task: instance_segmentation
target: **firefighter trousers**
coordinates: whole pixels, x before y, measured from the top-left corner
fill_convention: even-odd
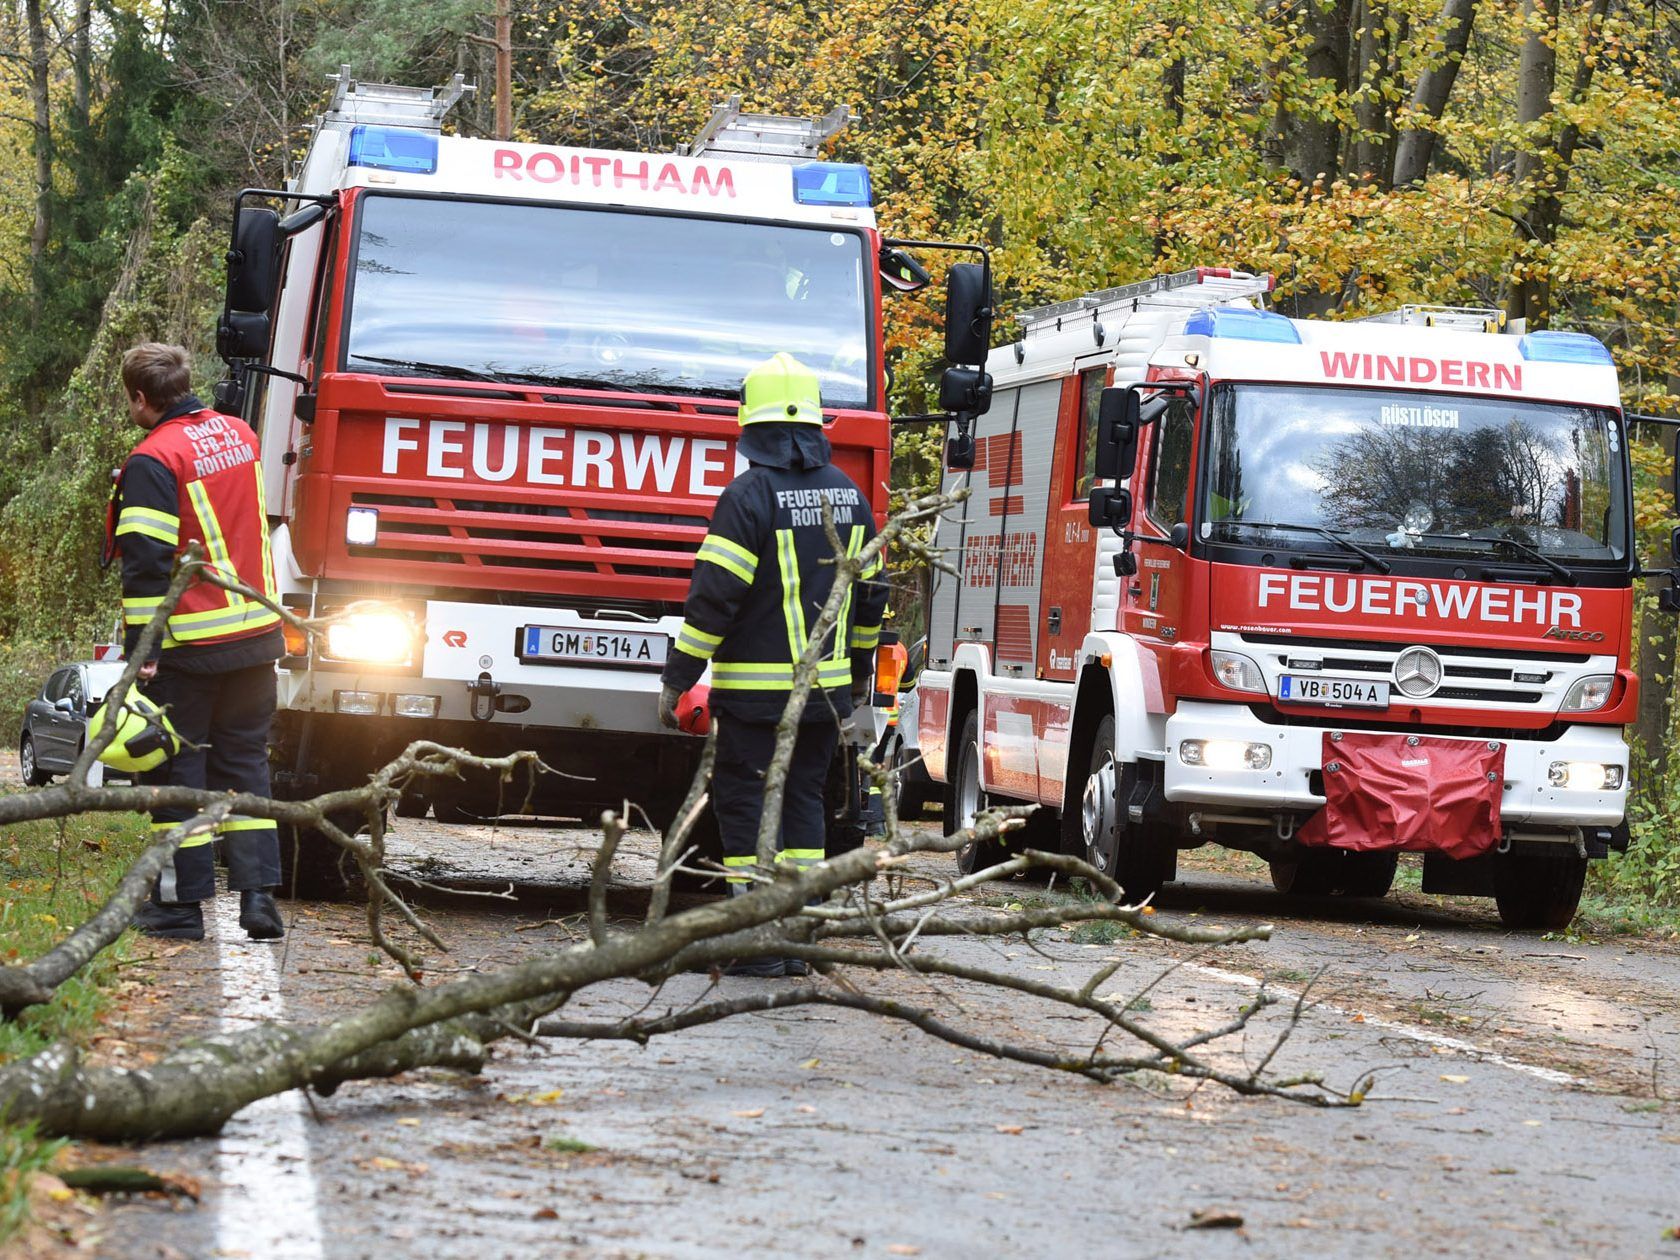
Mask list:
[[[276,678],[272,662],[221,673],[195,674],[169,668],[166,662],[144,689],[148,697],[164,707],[183,744],[175,758],[140,776],[141,783],[270,795],[268,740],[276,703]],[[217,831],[222,841],[231,891],[274,888],[280,883],[277,825],[270,820],[230,814]],[[159,876],[154,890],[157,900],[164,902],[196,902],[210,898],[216,893],[211,833],[187,838]],[[151,829],[156,836],[194,814],[189,808],[160,808],[152,811]]]
[[[713,774],[713,806],[719,825],[729,883],[749,883],[749,875],[733,871],[754,865],[764,803],[765,777],[775,749],[775,724],[744,721],[714,712],[717,736]],[[804,868],[823,860],[825,853],[826,817],[824,798],[828,773],[837,743],[837,728],[832,721],[801,723],[784,788],[778,859]]]

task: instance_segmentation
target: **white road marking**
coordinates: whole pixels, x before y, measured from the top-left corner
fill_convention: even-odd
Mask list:
[[[315,1179],[311,1165],[303,1101],[296,1090],[253,1103],[228,1122],[221,1133],[216,1160],[218,1184],[216,1240],[218,1254],[274,1260],[321,1260],[323,1249]],[[250,941],[238,923],[238,896],[224,892],[212,901],[211,914],[223,991],[221,1023],[223,1033],[244,1029],[257,1022],[284,1019],[284,1007],[274,955],[277,945]]]
[[[1444,1049],[1553,1083],[1567,1085],[1580,1083],[1578,1078],[1562,1072],[1522,1062],[1454,1037],[1444,1036],[1426,1029],[1390,1020],[1365,1012],[1355,1012],[1326,1001],[1309,999],[1312,1007],[1336,1013],[1351,1019],[1357,1016],[1365,1026],[1380,1029],[1434,1047]],[[1260,981],[1251,976],[1197,964],[1186,964],[1186,969],[1225,983],[1258,989]],[[1299,991],[1268,983],[1268,991],[1285,1000],[1293,1001],[1301,996]]]

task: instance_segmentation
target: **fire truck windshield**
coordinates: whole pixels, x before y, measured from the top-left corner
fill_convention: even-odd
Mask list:
[[[1216,387],[1209,405],[1200,522],[1202,539],[1285,550],[1323,549],[1323,533],[1332,532],[1380,554],[1461,557],[1498,551],[1503,559],[1568,574],[1561,566],[1621,561],[1627,554],[1627,493],[1620,418],[1605,408],[1456,395],[1298,386],[1242,385]]]
[[[778,351],[791,352],[819,374],[826,407],[864,407],[871,402],[869,287],[863,238],[856,232],[610,210],[368,194],[359,202],[344,370],[392,375],[481,379],[643,392],[736,396],[750,367]]]

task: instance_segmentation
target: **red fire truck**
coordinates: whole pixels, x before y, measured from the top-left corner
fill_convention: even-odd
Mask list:
[[[1265,309],[1269,277],[1199,268],[1026,313],[1014,347],[994,353],[995,401],[975,429],[974,469],[947,475],[973,495],[939,534],[962,576],[935,584],[914,737],[956,825],[989,800],[1038,802],[1037,839],[1083,852],[1141,899],[1175,876],[1177,850],[1213,842],[1263,855],[1281,892],[1380,897],[1390,888],[1399,851],[1422,852],[1424,891],[1493,896],[1508,926],[1559,927],[1574,914],[1588,861],[1626,846],[1627,749],[1620,729],[1636,711],[1636,677],[1628,666],[1634,556],[1629,466],[1615,368],[1603,344],[1577,332],[1507,330],[1496,311],[1410,308],[1364,322],[1299,321]]]
[[[885,510],[889,455],[881,324],[882,283],[913,290],[928,279],[916,260],[877,230],[866,168],[822,160],[819,145],[846,123],[845,108],[815,120],[748,115],[723,105],[687,154],[637,154],[442,136],[442,121],[463,85],[438,90],[358,83],[345,70],[292,188],[239,194],[218,347],[232,370],[217,398],[260,430],[275,564],[285,603],[310,616],[342,615],[315,646],[294,635],[282,662],[275,744],[277,790],[303,794],[356,783],[415,738],[430,738],[489,755],[532,748],[563,773],[535,783],[536,807],[581,815],[631,799],[659,822],[684,794],[699,742],[658,728],[654,702],[699,545],[718,496],[737,471],[735,403],[747,369],[783,349],[819,372],[835,459]],[[469,781],[435,785],[430,803],[442,818],[492,815],[519,806],[529,785]],[[986,325],[980,284],[968,282],[968,306],[947,307],[962,323]]]

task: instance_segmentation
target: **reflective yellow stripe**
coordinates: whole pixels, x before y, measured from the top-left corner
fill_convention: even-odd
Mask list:
[[[756,855],[747,856],[724,856],[723,863],[726,869],[733,869],[756,866]],[[752,882],[749,875],[726,875],[726,882],[743,884]]]
[[[797,661],[803,653],[807,642],[806,628],[801,600],[801,585],[795,537],[792,530],[777,530],[776,535],[778,561],[783,594],[783,613],[789,648],[789,661]]]
[[[261,542],[263,575],[263,592],[269,599],[277,599],[278,589],[274,571],[270,535],[267,519],[264,481],[260,462],[253,462],[252,466],[255,476],[259,514],[259,524],[261,531]]]
[[[123,598],[124,620],[126,625],[146,625],[163,603],[164,596]]]
[[[856,583],[849,583],[841,604],[836,624],[838,631],[835,635],[833,658],[844,659],[848,650],[845,629],[849,621],[854,587]],[[846,553],[848,558],[856,557],[862,548],[864,540],[864,526],[856,525],[852,527]]]
[[[794,665],[783,662],[750,663],[713,661],[712,687],[724,690],[739,690],[788,691],[792,686],[795,672]],[[850,668],[847,660],[830,660],[819,661],[816,684],[824,690],[850,685]]]
[[[758,558],[746,548],[730,540],[714,534],[707,534],[696,554],[696,563],[709,562],[717,565],[749,585],[753,582]]]
[[[279,614],[254,601],[242,600],[234,609],[215,609],[205,613],[188,614],[169,617],[169,631],[175,641],[184,642],[215,636],[237,630],[253,630],[276,624],[281,620]]]
[[[137,506],[124,506],[120,512],[114,534],[118,536],[133,533],[141,534],[173,546],[178,545],[180,520],[178,516],[154,509]]]
[[[702,660],[709,660],[722,642],[722,636],[709,634],[684,621],[681,625],[674,645],[678,650]]]
[[[881,552],[877,552],[875,556],[861,572],[860,579],[869,580],[882,571],[883,565]]]
[[[861,651],[874,650],[879,646],[881,627],[877,625],[872,627],[854,627],[851,632],[850,647],[854,650]]]
[[[822,862],[826,858],[825,850],[820,848],[811,849],[787,848],[780,851],[777,856],[777,861],[806,866]]]
[[[182,840],[178,847],[182,849],[197,847],[212,843],[214,837],[213,833],[207,831],[202,833],[192,835]],[[150,825],[152,832],[159,835],[177,827],[187,820],[173,820],[169,821],[153,820]]]
[[[276,829],[277,824],[272,820],[242,816],[230,816],[220,826],[221,832],[252,831],[270,829]]]

